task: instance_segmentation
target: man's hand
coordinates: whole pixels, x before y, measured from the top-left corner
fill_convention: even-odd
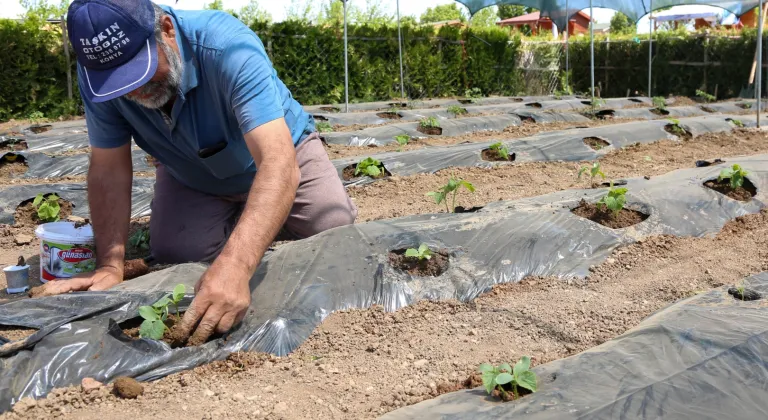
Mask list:
[[[35,297],[49,296],[67,293],[75,291],[99,291],[106,290],[122,282],[122,274],[111,267],[100,268],[93,272],[83,274],[67,279],[60,279],[52,281],[34,289],[31,293]]]
[[[195,288],[195,297],[191,305],[186,311],[179,327],[180,332],[183,337],[188,337],[199,321],[199,325],[188,341],[188,345],[193,346],[203,344],[214,332],[222,334],[228,331],[242,320],[250,303],[250,295],[249,282],[252,275],[234,262],[217,259],[202,276]]]

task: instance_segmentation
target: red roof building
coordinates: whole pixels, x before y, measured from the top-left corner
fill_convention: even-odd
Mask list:
[[[496,23],[499,27],[513,27],[520,28],[526,25],[530,27],[533,35],[543,32],[551,32],[554,24],[548,17],[541,17],[540,12],[532,13],[503,20]],[[569,24],[569,36],[589,32],[589,27],[590,19],[588,15],[580,11],[571,16]]]

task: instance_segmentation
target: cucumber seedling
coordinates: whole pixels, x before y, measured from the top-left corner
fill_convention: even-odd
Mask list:
[[[478,101],[482,96],[482,91],[478,88],[471,88],[473,89],[469,89],[465,90],[465,98],[469,100],[473,104],[478,102]]]
[[[492,394],[496,389],[503,400],[508,400],[508,393],[510,389],[516,399],[519,397],[519,388],[523,388],[533,392],[537,392],[537,375],[529,369],[531,361],[529,356],[523,356],[512,369],[509,364],[505,363],[495,366],[485,363],[479,366],[479,370],[485,390],[488,394]]]
[[[702,99],[707,103],[715,102],[716,98],[714,95],[712,95],[707,93],[707,92],[700,90],[696,89],[696,96]]]
[[[461,186],[470,192],[475,192],[475,188],[472,183],[456,177],[452,175],[449,179],[448,183],[439,190],[437,191],[427,193],[426,195],[433,198],[438,206],[439,205],[444,202],[448,213],[454,213],[456,206],[456,196]],[[451,195],[451,205],[449,208],[447,198]]]
[[[58,203],[59,197],[55,194],[51,194],[46,197],[40,192],[33,201],[33,205],[36,209],[39,220],[46,223],[51,222],[55,222],[59,220],[60,208],[59,201]]]
[[[489,149],[495,151],[499,157],[500,157],[506,160],[509,160],[510,156],[509,154],[509,150],[503,143],[499,142],[493,144],[489,146]]]
[[[606,208],[612,211],[614,219],[616,218],[624,207],[626,203],[626,194],[629,190],[623,187],[617,188],[614,187],[613,182],[611,183],[610,189],[607,194],[600,199],[596,204],[597,208],[602,210],[602,209]]]
[[[440,124],[438,119],[435,117],[428,117],[419,121],[419,123],[420,127],[425,128],[440,128]]]
[[[591,182],[594,183],[594,179],[598,176],[605,180],[605,175],[602,171],[600,162],[594,162],[591,167],[585,166],[580,168],[578,175],[579,180],[585,172],[589,171],[590,175]]]
[[[667,120],[669,120],[670,124],[666,125],[670,132],[681,137],[686,135],[687,134],[685,129],[680,125],[680,120],[672,118]]]
[[[652,98],[652,102],[654,107],[659,110],[662,111],[666,110],[666,102],[664,98],[659,96]]]
[[[721,182],[727,179],[732,189],[736,189],[742,187],[745,179],[748,174],[748,172],[742,168],[739,164],[735,164],[730,168],[726,168],[722,170],[718,178],[718,181]]]
[[[740,120],[736,119],[731,119],[730,121],[735,125],[738,127],[742,128],[744,127],[744,123]]]
[[[319,133],[332,132],[333,128],[329,122],[325,121],[317,121],[315,125],[316,128]]]
[[[408,144],[410,140],[410,136],[405,134],[401,135],[399,135],[394,137],[394,138],[399,145],[403,146]]]
[[[417,260],[421,261],[428,260],[432,258],[432,252],[429,247],[425,244],[421,244],[418,249],[414,248],[410,248],[406,250],[405,255],[406,257],[419,259]]]
[[[447,112],[453,114],[455,118],[456,117],[467,114],[468,113],[467,109],[464,108],[456,105],[452,105],[447,108]]]
[[[366,175],[373,178],[379,177],[384,171],[384,167],[381,162],[371,157],[368,157],[356,165],[354,176]]]
[[[129,239],[129,245],[136,249],[147,250],[149,249],[150,236],[149,229],[140,229],[135,232]]]
[[[168,318],[170,305],[174,305],[174,313],[178,314],[178,304],[183,299],[186,289],[183,284],[178,284],[174,289],[172,293],[163,297],[150,306],[143,306],[139,307],[139,315],[145,320],[140,324],[139,335],[142,338],[148,338],[156,340],[162,339],[165,332],[168,328],[165,322]]]

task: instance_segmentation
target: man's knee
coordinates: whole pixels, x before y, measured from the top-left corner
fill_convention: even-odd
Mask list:
[[[335,203],[327,203],[322,206],[313,206],[312,210],[309,214],[305,214],[299,219],[288,223],[286,227],[290,233],[299,238],[306,238],[334,228],[350,225],[354,223],[358,212],[356,206],[347,198],[345,200]]]
[[[208,240],[204,237],[199,237],[194,240],[188,238],[184,238],[183,235],[164,235],[159,233],[150,235],[150,248],[152,256],[157,263],[166,264],[175,264],[191,262],[211,262],[220,252],[224,244],[224,240]]]

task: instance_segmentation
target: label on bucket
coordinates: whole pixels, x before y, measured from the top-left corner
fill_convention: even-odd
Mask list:
[[[87,244],[61,244],[43,240],[41,243],[41,278],[45,281],[53,280],[59,278],[69,278],[78,274],[90,272],[94,271],[96,267],[96,259],[93,245]]]

